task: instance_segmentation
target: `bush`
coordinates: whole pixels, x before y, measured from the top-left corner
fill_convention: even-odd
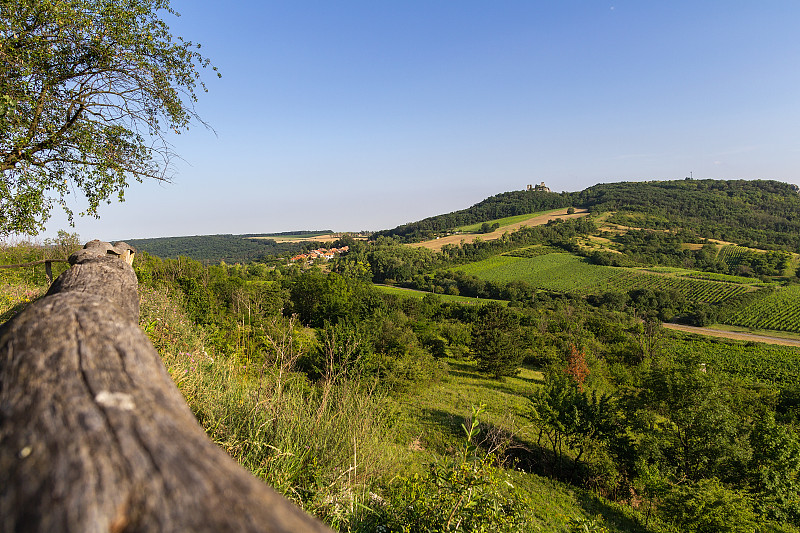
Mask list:
[[[467,425],[462,424],[465,436],[464,446],[453,458],[431,464],[427,473],[398,478],[387,490],[389,500],[377,510],[369,522],[370,530],[384,531],[421,532],[473,531],[516,532],[521,531],[526,520],[522,502],[514,486],[503,472],[493,465],[494,458],[493,454],[481,454],[474,440],[480,431],[478,418],[483,412],[484,405],[472,410],[472,417]]]
[[[687,533],[753,533],[757,525],[756,517],[750,499],[745,493],[727,488],[715,478],[701,480],[693,484],[675,487],[666,497],[661,508],[666,520],[671,522]]]

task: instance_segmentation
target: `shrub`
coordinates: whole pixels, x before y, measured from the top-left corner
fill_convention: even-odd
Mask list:
[[[376,510],[369,525],[379,531],[425,532],[472,531],[515,532],[521,531],[525,523],[525,515],[522,502],[514,486],[500,469],[494,466],[494,455],[480,452],[475,440],[480,430],[478,417],[483,413],[484,406],[472,409],[472,416],[468,424],[462,424],[465,438],[462,448],[450,459],[433,463],[425,474],[415,474],[397,479],[387,490],[389,500],[380,508]]]
[[[672,522],[683,531],[689,533],[750,533],[756,530],[757,523],[750,499],[744,492],[729,489],[715,478],[701,480],[693,484],[675,487],[667,496],[662,507],[662,512],[667,520]]]

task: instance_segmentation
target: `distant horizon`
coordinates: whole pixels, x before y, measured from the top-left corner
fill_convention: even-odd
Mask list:
[[[99,237],[86,237],[78,232],[73,228],[58,228],[69,233],[78,233],[83,243],[96,238],[110,242],[134,240],[165,239],[187,237],[223,236],[227,235],[248,237],[249,236],[264,237],[310,233],[373,233],[393,229],[406,224],[412,223],[429,218],[462,210],[467,209],[487,199],[500,194],[518,191],[525,191],[528,185],[539,185],[542,181],[535,183],[527,183],[521,188],[494,192],[468,205],[445,211],[441,211],[412,220],[390,226],[373,229],[318,229],[296,228],[290,230],[270,231],[250,231],[232,232],[228,231],[216,232],[145,236],[147,237],[134,236],[107,239]],[[764,177],[751,179],[741,178],[722,179],[718,178],[702,178],[686,176],[682,178],[659,178],[635,180],[630,179],[598,182],[578,190],[556,190],[544,181],[553,194],[579,192],[595,186],[616,183],[637,183],[683,181],[687,180],[702,181],[706,180],[719,181],[774,181],[788,184],[800,189],[800,185],[793,183]],[[15,242],[22,241],[41,242],[45,239],[54,237],[55,235],[41,235],[33,237],[13,236],[10,241]]]
[[[48,223],[43,238],[63,229],[88,237],[190,235],[287,231],[294,228],[332,226],[334,230],[360,231],[391,227],[469,206],[495,193],[545,181],[553,191],[577,191],[596,183],[674,179],[769,179],[800,185],[800,39],[796,39],[800,2],[741,2],[676,0],[668,2],[566,0],[558,3],[518,0],[443,2],[366,2],[362,0],[288,2],[172,0],[170,6],[182,16],[160,13],[175,35],[203,45],[201,51],[223,75],[218,80],[209,69],[200,73],[208,88],[192,106],[206,124],[168,138],[178,156],[170,164],[171,184],[150,181],[129,184],[125,202],[99,206],[100,221],[79,218],[73,231],[60,213]],[[65,199],[76,213],[84,209],[73,193]]]
[[[198,237],[222,235],[245,236],[251,235],[264,236],[310,232],[323,232],[323,230],[314,230],[294,228],[290,230],[256,232],[252,231],[232,232],[225,231],[221,232],[201,233],[173,235],[158,235],[143,237],[131,237],[111,239],[106,241],[113,242],[128,240],[163,239],[182,237]],[[541,179],[537,182],[526,183],[522,188],[494,192],[468,205],[445,211],[441,211],[412,220],[408,220],[391,226],[369,229],[335,229],[325,230],[333,233],[372,233],[387,230],[428,218],[469,208],[493,196],[507,192],[524,191],[528,185],[534,185],[542,183]],[[686,178],[677,178],[675,180],[661,179],[623,180],[615,181],[599,182],[582,189],[571,190],[556,190],[548,185],[552,193],[573,192],[578,192],[590,187],[607,183],[663,181],[678,181]],[[41,240],[54,237],[55,234],[43,234],[33,237],[15,237],[15,239]],[[84,239],[84,236],[72,228],[57,228],[70,233],[78,233],[82,240],[88,241],[98,237]],[[86,222],[102,224],[102,217],[98,220],[91,220],[83,217],[81,221]],[[80,217],[75,216],[76,228]],[[767,178],[754,178],[758,180]],[[700,178],[692,178],[698,180]]]

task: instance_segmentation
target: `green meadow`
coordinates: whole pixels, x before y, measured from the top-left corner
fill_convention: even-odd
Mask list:
[[[525,221],[535,217],[552,213],[563,211],[563,209],[557,209],[546,211],[507,217],[486,221],[491,225],[497,223],[501,228],[507,226]],[[455,228],[455,231],[460,232],[469,233],[478,232],[484,222],[462,226]]]
[[[490,302],[490,301],[499,303],[503,305],[507,305],[508,301],[476,298],[463,296],[443,294],[435,294],[428,292],[404,288],[385,285],[375,285],[376,288],[385,293],[403,297],[422,298],[426,296],[433,296],[444,301],[453,302],[464,304],[475,305]]]

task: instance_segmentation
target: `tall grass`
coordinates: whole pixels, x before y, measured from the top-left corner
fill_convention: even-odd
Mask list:
[[[208,435],[242,465],[302,507],[343,531],[357,530],[361,515],[368,512],[376,497],[370,492],[373,485],[392,476],[409,452],[395,443],[395,405],[393,401],[356,381],[310,383],[304,374],[292,371],[287,363],[296,360],[298,347],[291,340],[290,330],[273,333],[273,351],[259,368],[246,370],[233,358],[206,352],[203,332],[187,319],[182,309],[179,292],[142,288],[141,324],[159,350],[170,374]],[[294,327],[290,320],[283,324],[286,329]]]
[[[18,268],[0,268],[0,323],[11,318],[24,308],[26,304],[34,300],[46,292],[48,285],[44,264]],[[45,259],[65,259],[71,250],[66,247],[56,246],[45,247],[35,243],[25,241],[14,243],[7,243],[0,240],[0,265],[15,265],[33,262]],[[57,276],[69,267],[66,263],[54,263],[52,267],[53,275]]]

